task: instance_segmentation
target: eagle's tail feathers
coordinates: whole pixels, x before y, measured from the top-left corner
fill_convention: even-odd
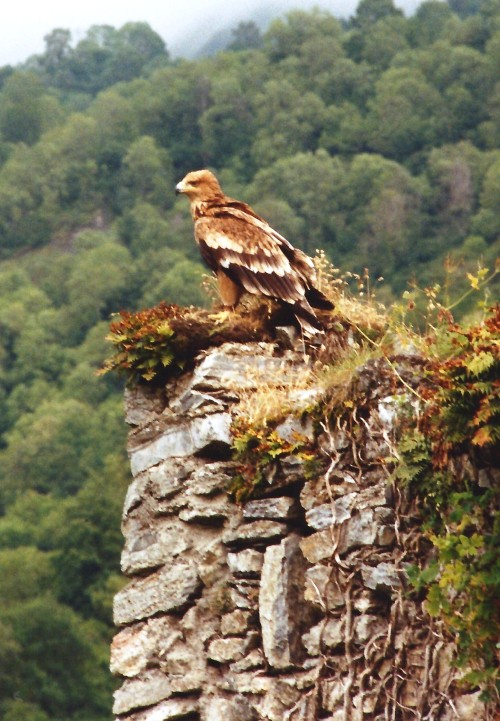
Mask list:
[[[305,296],[309,304],[314,308],[325,310],[331,310],[334,308],[334,304],[320,291],[316,287],[311,287],[306,290]]]
[[[312,336],[317,334],[323,331],[323,327],[306,299],[304,299],[300,302],[296,303],[285,303],[291,310],[305,335]]]

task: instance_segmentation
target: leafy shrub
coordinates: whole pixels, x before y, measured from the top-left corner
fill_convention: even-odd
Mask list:
[[[233,439],[234,459],[237,463],[237,471],[230,484],[229,491],[237,502],[247,500],[275,484],[273,482],[279,473],[279,466],[280,460],[288,456],[298,456],[306,465],[304,471],[307,476],[307,464],[314,463],[314,454],[308,453],[307,446],[307,439],[299,434],[292,440],[287,440],[280,436],[274,427],[267,426],[255,427],[246,422],[243,418],[239,418],[232,426]]]
[[[438,341],[447,352],[445,359],[433,362],[423,392],[428,402],[418,427],[406,433],[399,445],[400,464],[396,471],[397,478],[406,483],[419,500],[424,521],[424,532],[434,547],[434,559],[424,567],[410,569],[410,579],[417,590],[425,590],[429,614],[442,617],[458,644],[458,663],[466,669],[465,679],[490,691],[498,679],[496,664],[497,648],[497,631],[500,621],[500,518],[497,511],[500,499],[497,450],[500,437],[500,364],[499,343],[500,309],[497,305],[483,323],[466,330],[452,322]]]

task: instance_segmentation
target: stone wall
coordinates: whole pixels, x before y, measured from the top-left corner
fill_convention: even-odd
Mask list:
[[[301,352],[280,352],[273,344],[229,344],[202,354],[193,370],[160,390],[143,387],[126,392],[127,420],[131,427],[129,449],[133,478],[124,506],[122,572],[132,579],[115,597],[115,622],[120,628],[112,643],[111,670],[124,681],[116,692],[113,711],[122,721],[165,721],[169,719],[201,719],[205,721],[299,720],[362,721],[425,719],[445,721],[487,718],[477,695],[460,692],[449,662],[455,650],[440,627],[407,592],[405,567],[425,550],[415,509],[388,480],[398,410],[405,390],[382,363],[372,363],[357,372],[357,389],[365,401],[358,417],[354,408],[349,425],[290,418],[276,429],[284,438],[298,432],[315,445],[319,472],[307,474],[300,457],[283,458],[268,489],[259,498],[237,505],[228,497],[227,487],[237,470],[231,456],[231,424],[242,392],[249,394],[255,385],[286,384],[307,362]]]

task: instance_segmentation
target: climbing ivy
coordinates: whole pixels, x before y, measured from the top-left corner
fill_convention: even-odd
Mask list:
[[[234,459],[237,465],[237,471],[231,481],[229,492],[237,502],[247,500],[272,487],[276,487],[275,480],[279,473],[281,460],[288,456],[298,457],[303,463],[303,470],[305,477],[312,471],[315,461],[315,455],[308,446],[308,439],[297,433],[292,440],[285,439],[271,426],[264,425],[259,427],[253,426],[240,417],[232,426]]]
[[[398,450],[400,461],[395,474],[418,500],[424,522],[424,532],[434,548],[434,558],[428,563],[410,569],[410,579],[416,589],[425,592],[427,608],[431,615],[441,617],[456,639],[458,650],[458,664],[464,668],[466,680],[485,688],[485,697],[492,693],[499,680],[497,666],[497,631],[500,620],[500,532],[498,472],[498,442],[500,438],[500,356],[499,352],[500,306],[492,307],[485,321],[467,330],[450,323],[435,341],[446,354],[431,364],[422,392],[427,401],[425,409],[418,421],[401,439]]]

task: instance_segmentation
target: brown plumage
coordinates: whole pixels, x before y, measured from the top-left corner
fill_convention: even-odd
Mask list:
[[[316,274],[313,262],[305,253],[294,247],[246,204],[225,196],[214,174],[207,169],[188,173],[176,186],[176,192],[185,194],[190,201],[195,237],[204,260],[217,276],[220,295],[224,305],[234,307],[244,291],[276,299],[291,309],[304,331],[311,334],[321,328],[313,308],[332,309],[334,305],[315,287]]]

